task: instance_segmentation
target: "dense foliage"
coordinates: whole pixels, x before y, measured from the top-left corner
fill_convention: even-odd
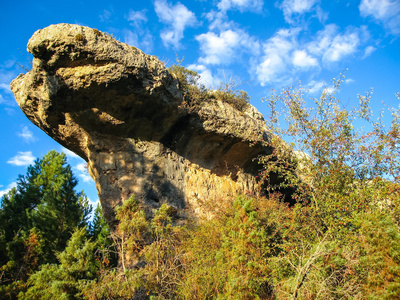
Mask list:
[[[225,195],[201,204],[205,214],[213,218],[201,219],[178,226],[175,209],[165,203],[150,216],[133,196],[116,209],[117,227],[111,233],[97,207],[90,229],[86,228],[88,208],[83,195],[73,192],[76,183],[62,155],[51,153],[30,167],[26,176],[20,177],[17,188],[3,198],[1,209],[1,228],[0,245],[2,270],[0,292],[3,298],[38,299],[394,299],[400,299],[400,152],[400,110],[391,110],[391,121],[373,120],[369,106],[369,94],[359,97],[360,106],[350,111],[343,109],[335,95],[343,78],[334,81],[336,89],[332,92],[326,91],[311,105],[304,100],[304,90],[288,88],[278,95],[265,99],[271,111],[267,124],[276,135],[265,145],[275,148],[271,154],[260,158],[260,196],[239,195],[232,200]],[[293,205],[283,202],[282,187],[293,191]],[[276,186],[270,182],[269,174],[280,174],[283,180]],[[68,226],[65,212],[61,199],[68,205]],[[285,116],[284,129],[278,122]],[[46,222],[63,222],[45,226]]]
[[[57,252],[64,251],[73,231],[77,228],[85,228],[88,224],[91,208],[86,197],[83,193],[77,193],[75,189],[77,182],[73,175],[70,167],[66,162],[66,155],[51,151],[41,159],[36,160],[34,164],[28,168],[27,174],[18,178],[17,187],[13,189],[1,199],[0,214],[0,264],[1,268],[0,294],[12,297],[26,288],[26,280],[45,263],[55,263],[58,257]]]

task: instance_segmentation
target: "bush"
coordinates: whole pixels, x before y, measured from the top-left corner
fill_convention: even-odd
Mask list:
[[[236,89],[237,85],[233,80],[223,84],[221,83],[220,87],[216,90],[210,90],[200,83],[200,76],[196,71],[188,70],[180,64],[172,65],[168,70],[172,75],[180,81],[180,87],[183,92],[184,98],[184,103],[183,107],[187,108],[191,112],[197,110],[203,103],[215,100],[219,100],[229,104],[240,111],[244,111],[250,102],[250,98],[245,91]]]

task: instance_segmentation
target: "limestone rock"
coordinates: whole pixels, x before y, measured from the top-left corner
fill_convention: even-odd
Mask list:
[[[37,31],[28,42],[28,51],[34,55],[33,68],[26,74],[18,76],[10,85],[20,107],[30,120],[54,139],[86,160],[90,174],[95,181],[105,217],[111,225],[114,220],[114,208],[132,195],[138,198],[149,211],[167,202],[177,208],[181,216],[188,210],[201,215],[200,202],[209,199],[217,201],[217,195],[232,195],[236,193],[255,192],[256,178],[259,168],[256,158],[268,150],[260,143],[253,145],[252,140],[267,140],[269,136],[263,117],[254,107],[250,106],[242,113],[226,103],[214,101],[205,104],[196,112],[189,112],[181,107],[183,99],[178,80],[169,73],[160,60],[94,29],[77,25],[59,24]]]

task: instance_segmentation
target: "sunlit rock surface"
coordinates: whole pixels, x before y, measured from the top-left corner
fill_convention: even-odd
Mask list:
[[[114,208],[133,195],[138,198],[149,213],[163,203],[168,203],[177,208],[179,216],[185,218],[190,213],[197,215],[204,213],[200,204],[207,200],[218,201],[218,197],[240,193],[256,193],[256,176],[260,168],[257,161],[258,156],[269,151],[259,143],[253,144],[254,140],[268,140],[269,134],[262,116],[252,105],[242,112],[225,103],[214,101],[205,104],[196,112],[189,112],[181,106],[183,97],[178,82],[158,59],[94,29],[77,25],[59,24],[37,31],[28,42],[28,51],[34,55],[32,70],[17,77],[10,86],[20,107],[30,120],[63,146],[78,154],[88,162],[89,173],[95,181],[105,217],[110,224],[114,223]]]

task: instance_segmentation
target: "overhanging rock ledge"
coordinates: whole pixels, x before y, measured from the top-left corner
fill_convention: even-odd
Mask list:
[[[178,214],[182,216],[188,211],[202,215],[201,202],[208,200],[218,201],[217,196],[256,191],[255,175],[259,172],[258,156],[269,151],[262,143],[253,144],[254,140],[268,140],[269,134],[262,115],[251,105],[242,113],[228,104],[218,101],[212,101],[202,105],[198,111],[190,113],[181,106],[183,99],[178,80],[172,76],[158,59],[94,29],[77,25],[57,24],[35,32],[28,44],[28,51],[34,55],[32,70],[19,76],[10,84],[19,106],[30,120],[55,140],[87,161],[89,172],[95,182],[106,219],[110,224],[114,224],[114,208],[134,194],[149,212],[166,202],[177,208]]]

